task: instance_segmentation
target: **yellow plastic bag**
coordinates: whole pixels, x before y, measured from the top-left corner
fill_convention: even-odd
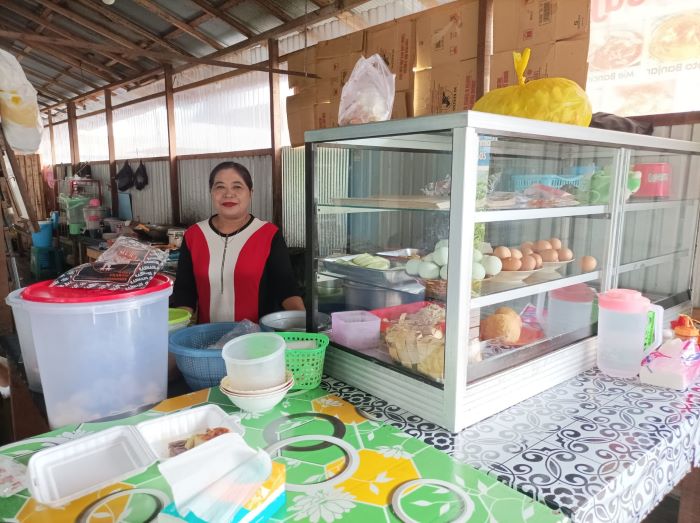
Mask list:
[[[490,113],[514,116],[532,119],[583,126],[589,126],[592,116],[592,109],[585,91],[574,81],[563,78],[544,78],[525,83],[524,73],[530,57],[530,49],[526,48],[522,53],[513,52],[515,70],[518,78],[518,85],[504,87],[488,92],[475,103],[473,110]]]

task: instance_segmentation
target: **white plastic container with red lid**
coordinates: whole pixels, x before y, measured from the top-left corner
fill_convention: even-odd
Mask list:
[[[72,423],[78,423],[135,413],[166,398],[167,391],[168,299],[172,292],[172,281],[159,273],[145,289],[124,292],[50,287],[51,281],[45,281],[27,287],[21,294],[22,306],[30,318],[31,329],[50,426],[55,428]]]

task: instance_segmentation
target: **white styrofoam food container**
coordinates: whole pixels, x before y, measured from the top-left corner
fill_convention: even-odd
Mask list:
[[[205,405],[143,422],[135,426],[117,426],[53,447],[38,452],[30,458],[28,465],[29,489],[33,497],[42,504],[54,507],[62,506],[73,500],[142,472],[157,461],[173,460],[177,461],[187,456],[187,452],[173,458],[168,457],[168,442],[185,438],[212,427],[227,427],[232,433],[243,435],[243,429],[236,419],[229,416],[217,405]],[[200,446],[207,446],[217,438]]]

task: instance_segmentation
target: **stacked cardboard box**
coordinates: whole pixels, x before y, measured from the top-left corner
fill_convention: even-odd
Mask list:
[[[564,77],[575,81],[585,89],[588,65],[587,61],[590,27],[590,0],[493,0],[493,55],[490,62],[490,89],[517,84],[513,64],[512,51],[520,51],[526,47],[531,47],[531,56],[528,68],[525,73],[526,78],[531,80],[547,77]]]

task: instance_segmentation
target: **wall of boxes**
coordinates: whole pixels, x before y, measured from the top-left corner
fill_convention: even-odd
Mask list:
[[[290,55],[288,61],[288,69],[318,74],[320,80],[289,76],[289,86],[295,89],[295,94],[287,98],[287,115],[292,146],[302,145],[305,130],[336,127],[342,89],[359,57],[380,53],[396,77],[396,91],[392,119],[469,110],[475,102],[479,79],[477,75],[478,0],[461,0],[332,40],[325,41]],[[590,0],[494,0],[493,53],[490,57],[490,88],[512,85],[516,82],[511,52],[531,46],[532,54],[526,76],[531,79],[563,76],[574,80],[585,88],[589,32]]]

